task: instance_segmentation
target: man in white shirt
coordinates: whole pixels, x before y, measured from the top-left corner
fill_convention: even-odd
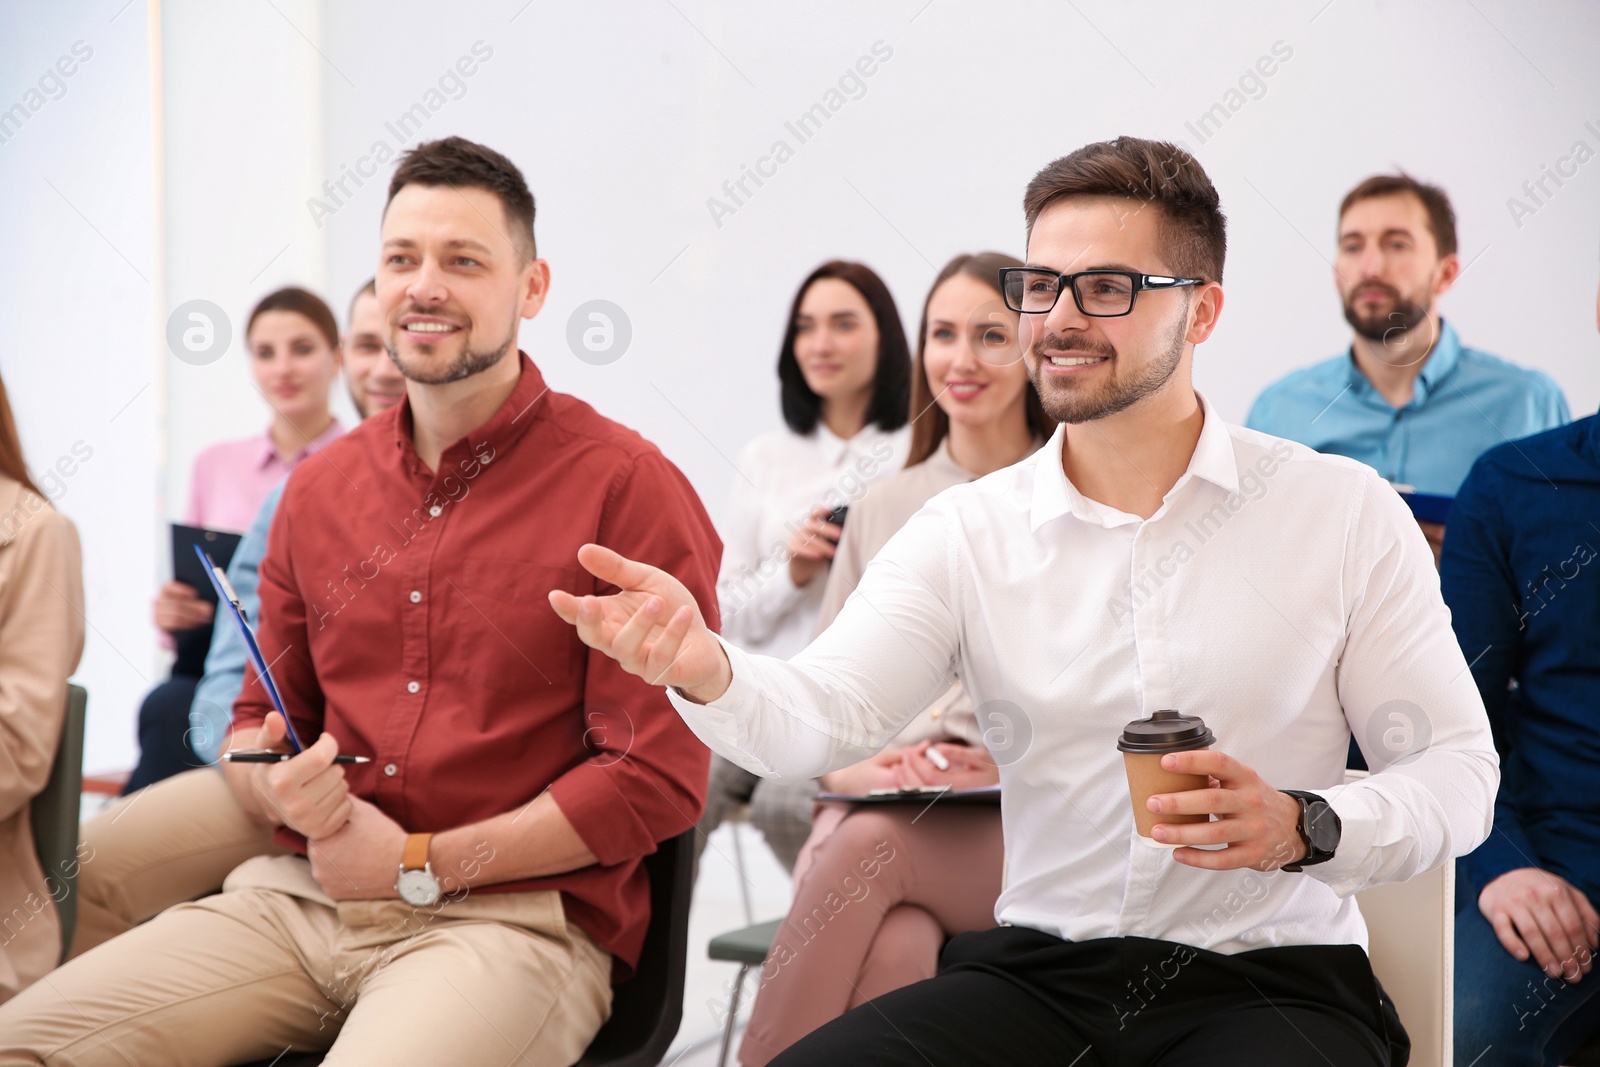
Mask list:
[[[1035,385],[1059,430],[1032,458],[936,497],[880,552],[836,622],[790,662],[747,655],[710,633],[687,590],[671,576],[591,544],[579,552],[584,566],[624,591],[609,598],[550,594],[554,608],[627,670],[668,687],[683,718],[715,750],[766,777],[815,776],[876,752],[930,699],[960,677],[971,694],[1000,768],[1008,875],[994,930],[952,938],[935,978],[874,1000],[795,1044],[775,1064],[1278,1064],[1403,1065],[1410,1046],[1365,957],[1366,930],[1352,894],[1370,886],[1407,879],[1470,851],[1488,835],[1499,769],[1482,703],[1450,627],[1428,545],[1399,496],[1367,466],[1224,423],[1191,386],[1192,351],[1212,333],[1223,303],[1224,220],[1216,192],[1195,159],[1170,144],[1125,138],[1086,146],[1041,170],[1025,193],[1029,265],[1003,279]],[[1214,749],[1163,755],[1167,770],[1210,776],[1212,788],[1153,796],[1149,811],[1213,816],[1206,822],[1156,826],[1157,849],[1137,835],[1118,740],[1125,724],[1167,708],[1202,717],[1217,735]],[[1342,785],[1347,743],[1354,732],[1376,773]]]

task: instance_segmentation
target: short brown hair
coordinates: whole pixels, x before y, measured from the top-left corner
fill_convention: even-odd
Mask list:
[[[309,320],[332,348],[339,347],[339,331],[335,316],[325,301],[313,293],[299,287],[287,287],[268,294],[255,305],[248,318],[245,334],[247,339],[255,322],[261,314],[272,311],[293,312]]]
[[[1047,165],[1028,183],[1023,202],[1028,235],[1039,216],[1048,206],[1068,197],[1101,196],[1132,198],[1160,208],[1159,231],[1168,266],[1179,274],[1212,282],[1222,282],[1226,248],[1226,222],[1217,192],[1197,160],[1188,152],[1168,142],[1124,136],[1108,141],[1089,144]]]
[[[1340,206],[1339,215],[1340,222],[1352,205],[1362,200],[1387,196],[1408,194],[1416,197],[1424,207],[1438,254],[1440,258],[1457,253],[1457,241],[1454,212],[1447,195],[1440,187],[1422,182],[1401,171],[1393,175],[1378,175],[1367,178],[1346,194]]]
[[[420,144],[403,154],[390,183],[385,207],[406,184],[431,186],[471,187],[489,190],[500,199],[510,231],[508,235],[520,254],[524,265],[537,257],[534,234],[535,202],[520,170],[505,156],[487,147],[456,136]]]

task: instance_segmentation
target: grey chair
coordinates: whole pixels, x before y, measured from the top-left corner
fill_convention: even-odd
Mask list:
[[[81,816],[82,766],[87,698],[86,689],[69,683],[62,735],[45,789],[31,802],[30,816],[37,854],[46,877],[48,893],[55,900],[61,931],[63,961],[72,940],[76,919],[77,854]]]
[[[725,1067],[731,1048],[734,1028],[746,977],[750,969],[763,963],[770,952],[772,944],[784,920],[776,919],[734,930],[714,937],[708,945],[708,955],[711,960],[739,963],[739,971],[732,990],[719,1050],[718,1067]]]

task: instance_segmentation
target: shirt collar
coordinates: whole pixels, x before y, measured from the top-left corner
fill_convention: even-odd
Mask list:
[[[1444,383],[1460,364],[1462,349],[1458,336],[1448,322],[1441,319],[1439,334],[1420,371],[1413,387],[1413,398],[1407,406],[1419,406]],[[1352,346],[1347,352],[1351,387],[1359,392],[1373,394],[1377,391],[1357,365]]]
[[[1415,402],[1424,402],[1429,395],[1443,384],[1460,364],[1462,349],[1458,336],[1448,323],[1441,320],[1439,336],[1421,369],[1415,387]]]
[[[944,471],[954,477],[960,477],[970,481],[978,479],[981,475],[962,466],[954,457],[950,450],[950,438],[947,433],[939,447],[923,462],[923,466]],[[1046,442],[1043,438],[1033,437],[1033,450],[1018,463],[1025,462],[1042,448]]]
[[[1061,424],[1045,445],[1033,457],[1036,468],[1030,512],[1030,530],[1036,532],[1047,523],[1068,514],[1095,525],[1109,527],[1139,520],[1081,494],[1065,475],[1060,458],[1067,425]],[[1239,486],[1238,468],[1230,429],[1201,394],[1195,393],[1203,415],[1202,429],[1187,468],[1165,497],[1169,501],[1196,477],[1232,493],[1237,493]]]
[[[889,436],[875,423],[868,423],[850,439],[840,438],[819,418],[814,431],[815,446],[828,466],[838,466],[852,453],[866,453],[877,440]]]
[[[328,427],[317,438],[313,439],[297,452],[294,458],[288,465],[294,465],[313,452],[319,450],[344,433],[344,428],[337,418],[334,418]],[[282,464],[283,460],[273,439],[270,424],[268,430],[263,433],[256,459],[257,470],[265,470],[275,462]]]
[[[823,420],[819,418],[815,428],[816,445],[826,463],[830,466],[836,466],[847,453],[853,439],[844,439],[833,433]],[[857,434],[857,439],[874,428],[870,423]]]
[[[518,350],[520,377],[512,392],[486,423],[446,447],[441,455],[437,476],[469,455],[494,456],[516,444],[534,422],[542,418],[549,403],[549,389],[538,369],[526,354]],[[408,395],[397,407],[394,428],[394,441],[397,448],[418,471],[426,471],[415,451],[413,437],[414,422]]]

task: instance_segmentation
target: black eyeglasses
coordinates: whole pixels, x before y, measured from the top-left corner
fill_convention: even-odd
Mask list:
[[[1089,270],[1065,275],[1044,268],[1001,268],[999,275],[1001,290],[1007,307],[1020,313],[1039,314],[1050,312],[1058,301],[1064,285],[1070,285],[1078,310],[1089,317],[1119,317],[1131,313],[1138,292],[1145,290],[1160,290],[1204,283],[1202,279],[1150,275],[1118,270]]]

